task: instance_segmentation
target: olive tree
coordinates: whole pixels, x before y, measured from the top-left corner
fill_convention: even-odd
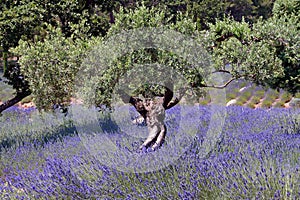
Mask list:
[[[200,95],[205,87],[223,88],[227,86],[231,81],[242,78],[262,85],[266,85],[276,88],[283,88],[288,90],[293,93],[299,92],[299,50],[299,34],[298,36],[299,25],[298,2],[288,3],[285,1],[278,1],[274,3],[273,16],[266,20],[262,19],[258,20],[255,24],[251,24],[243,20],[241,22],[235,21],[232,17],[228,17],[209,25],[209,29],[205,31],[198,30],[196,22],[189,18],[187,14],[177,13],[175,21],[173,15],[166,9],[141,6],[134,10],[122,9],[117,13],[115,13],[115,22],[109,30],[106,36],[108,38],[125,30],[132,30],[144,27],[153,27],[157,28],[162,27],[179,32],[193,38],[206,48],[211,54],[213,62],[211,66],[216,72],[229,74],[233,77],[221,85],[213,85],[207,84],[202,76],[204,74],[201,70],[202,66],[196,66],[181,59],[183,55],[175,55],[174,53],[152,48],[134,50],[130,54],[126,54],[119,58],[107,61],[108,69],[101,74],[96,93],[95,101],[90,103],[98,105],[104,104],[111,105],[111,95],[120,78],[135,64],[151,63],[156,62],[162,64],[166,67],[181,71],[187,82],[194,89],[193,92]],[[163,96],[164,92],[163,88],[151,86],[145,83],[137,86],[132,95],[142,94],[144,97]],[[286,10],[286,14],[278,14],[279,11]],[[93,97],[86,96],[87,101]]]
[[[137,49],[115,59],[107,60],[107,68],[98,75],[99,79],[94,80],[97,86],[96,97],[92,102],[91,93],[87,92],[83,97],[86,102],[99,106],[103,105],[111,106],[113,92],[120,79],[128,71],[136,64],[159,63],[167,67],[180,71],[189,85],[194,88],[193,93],[202,95],[202,89],[208,87],[225,88],[232,80],[243,78],[260,84],[269,85],[275,88],[284,88],[294,93],[299,90],[299,11],[299,2],[279,0],[274,3],[273,16],[266,20],[262,19],[253,24],[243,21],[239,22],[230,17],[219,20],[209,26],[208,30],[202,31],[197,29],[197,24],[185,14],[180,12],[174,15],[166,9],[159,7],[148,7],[141,5],[135,9],[120,8],[119,12],[114,14],[114,24],[112,24],[105,37],[98,37],[91,39],[77,39],[63,35],[61,29],[49,26],[46,33],[46,38],[42,40],[26,41],[21,41],[19,46],[13,51],[21,56],[20,60],[21,70],[29,84],[38,108],[43,109],[48,109],[54,104],[62,104],[68,102],[73,93],[77,73],[81,70],[82,61],[92,47],[106,43],[102,42],[125,30],[132,30],[144,27],[164,28],[178,32],[192,38],[200,43],[212,55],[212,66],[217,72],[231,74],[233,78],[223,85],[210,85],[205,82],[201,72],[201,66],[191,65],[179,55],[160,49],[151,48]],[[136,86],[131,95],[141,94],[145,97],[163,96],[165,88],[144,83]],[[84,68],[96,67],[85,65]]]
[[[273,16],[267,20],[260,20],[252,26],[244,21],[240,22],[235,21],[230,17],[223,20],[219,20],[214,24],[210,24],[210,28],[207,32],[207,46],[213,57],[215,68],[222,72],[228,73],[232,75],[232,79],[243,78],[262,85],[267,85],[277,89],[282,88],[294,93],[300,90],[300,84],[299,47],[300,43],[299,34],[299,1],[291,1],[279,0],[274,3]]]
[[[44,109],[49,110],[55,104],[65,104],[69,102],[72,95],[72,91],[74,78],[80,66],[81,61],[85,54],[89,46],[89,42],[79,39],[68,38],[63,35],[61,29],[48,25],[46,37],[41,41],[35,41],[33,42],[21,40],[18,47],[17,47],[12,51],[16,54],[21,55],[19,62],[21,66],[21,70],[29,84],[32,96],[36,105],[39,109]]]
[[[3,64],[0,64],[0,69],[3,70],[3,80],[15,89],[15,96],[0,105],[0,113],[11,106],[20,101],[25,97],[31,94],[27,79],[21,71],[20,62],[11,61],[9,58],[30,55],[27,51],[27,47],[34,46],[37,42],[37,46],[41,46],[44,39],[49,41],[49,38],[44,38],[49,32],[46,24],[51,24],[52,26],[60,29],[64,37],[76,39],[77,38],[89,38],[101,35],[105,35],[109,25],[109,17],[102,5],[106,2],[84,1],[47,1],[35,0],[31,1],[27,0],[23,0],[13,1],[9,0],[1,3],[0,8],[0,48]],[[26,47],[18,47],[18,55],[9,50],[17,46],[22,38],[22,43],[27,40],[28,44]],[[22,70],[24,73],[24,69],[28,66],[24,65]],[[21,63],[25,63],[24,58],[23,57]]]
[[[98,76],[96,92],[96,98],[93,98],[93,92],[86,92],[83,96],[88,103],[93,104],[100,105],[104,104],[110,107],[113,92],[119,81],[128,71],[132,70],[133,66],[154,63],[159,63],[167,69],[171,69],[180,71],[189,85],[194,87],[203,85],[202,79],[200,74],[201,70],[201,66],[195,66],[183,59],[182,60],[183,55],[177,55],[173,52],[158,48],[152,47],[133,49],[117,58],[108,59],[105,64],[107,67],[103,70],[97,72]],[[182,13],[179,13],[175,16],[168,12],[167,9],[152,7],[151,8],[141,5],[140,7],[134,10],[121,8],[119,12],[115,14],[115,23],[112,25],[103,41],[109,40],[116,35],[128,32],[130,33],[130,30],[141,30],[141,28],[146,28],[173,30],[196,40],[198,39],[200,33],[197,29],[196,23],[186,15]],[[132,95],[137,96],[140,94],[146,98],[151,98],[155,96],[163,96],[164,94],[165,88],[158,85],[152,85],[146,82],[135,85],[128,85],[129,87],[133,86],[132,91]],[[135,75],[143,79],[143,76],[150,76],[154,74],[160,77],[165,77],[166,81],[171,78],[170,75],[163,74],[165,70],[159,71],[155,69]],[[142,41],[144,38],[146,40],[155,36],[145,30],[145,34],[140,35]],[[95,67],[93,62],[93,65],[89,66],[85,64],[84,67],[94,69]],[[201,94],[202,91],[195,89],[193,93]],[[180,47],[180,38],[175,38],[176,41]],[[118,52],[118,45],[122,48],[124,47],[117,43],[115,47]],[[97,55],[90,59],[93,60],[97,59]],[[90,89],[90,85],[87,85],[86,91]],[[97,52],[101,58],[102,52]],[[174,22],[174,17],[177,19]]]

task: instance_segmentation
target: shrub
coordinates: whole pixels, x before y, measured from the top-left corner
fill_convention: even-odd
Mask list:
[[[283,101],[285,103],[289,102],[292,98],[292,96],[289,92],[285,91],[284,91],[280,97],[282,102]]]
[[[248,100],[251,98],[252,94],[252,92],[248,90],[248,91],[243,92],[240,96],[241,97],[242,97]]]
[[[251,103],[256,104],[260,103],[261,98],[257,96],[253,96],[251,99]]]
[[[237,96],[237,94],[235,93],[226,93],[227,101],[229,101],[236,98]]]
[[[33,101],[33,97],[31,95],[29,96],[28,96],[23,99],[22,100],[21,102],[22,104],[32,102]]]
[[[266,90],[257,90],[254,95],[255,96],[259,98],[263,98],[264,97],[266,92],[264,91]]]
[[[255,108],[255,106],[256,104],[251,102],[247,104],[247,107],[251,108]]]
[[[243,96],[241,96],[237,99],[237,103],[241,103],[237,105],[242,105],[246,103],[248,100],[248,98]]]
[[[266,99],[264,99],[262,103],[262,107],[264,108],[268,108],[272,107],[273,101]]]
[[[281,101],[279,101],[275,103],[274,107],[279,108],[285,107],[284,106],[285,103]]]

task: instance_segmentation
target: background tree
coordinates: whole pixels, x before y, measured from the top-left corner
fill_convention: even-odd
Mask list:
[[[65,37],[60,28],[56,28],[48,25],[46,37],[41,41],[31,42],[21,40],[19,46],[12,51],[17,54],[23,54],[19,61],[21,68],[21,72],[25,75],[26,79],[29,83],[31,92],[37,107],[40,109],[45,109],[49,110],[55,104],[62,105],[69,102],[72,95],[72,90],[74,83],[74,78],[77,72],[90,44],[84,40],[78,39],[73,40],[71,37]]]
[[[8,84],[12,85],[16,92],[16,94],[13,98],[6,102],[0,105],[0,112],[20,101],[25,97],[29,95],[30,93],[28,82],[24,78],[24,76],[20,73],[20,69],[19,64],[14,61],[16,60],[10,61],[8,60],[9,54],[10,56],[9,48],[17,46],[18,42],[21,38],[30,38],[37,33],[38,25],[40,24],[41,20],[39,13],[43,13],[34,2],[28,1],[6,1],[1,3],[0,10],[1,10],[0,19],[0,41],[2,53],[2,67],[4,76],[7,80]]]
[[[16,92],[16,95],[11,99],[1,105],[0,106],[0,112],[20,101],[31,93],[27,80],[28,76],[25,78],[23,72],[21,74],[20,65],[14,61],[9,61],[7,57],[22,56],[26,54],[18,51],[18,54],[13,55],[8,49],[16,47],[21,39],[29,43],[42,42],[48,33],[47,28],[47,24],[51,24],[54,27],[60,28],[63,35],[74,39],[79,38],[90,38],[94,36],[104,35],[108,29],[109,23],[109,16],[101,11],[100,6],[96,5],[94,1],[59,1],[55,2],[51,1],[42,2],[39,0],[29,1],[25,0],[13,1],[7,1],[1,2],[0,23],[0,34],[1,52],[3,64],[1,65],[6,83],[12,85]]]
[[[233,80],[242,78],[263,85],[268,85],[274,88],[283,88],[293,93],[299,92],[299,50],[298,21],[299,17],[297,11],[292,15],[286,14],[285,17],[279,17],[274,9],[274,16],[266,21],[262,18],[253,24],[242,19],[241,23],[232,17],[227,17],[222,20],[217,20],[216,23],[209,25],[209,30],[198,33],[196,24],[184,14],[178,14],[175,22],[173,22],[171,12],[158,11],[154,9],[149,9],[143,6],[138,9],[127,12],[121,10],[116,16],[115,23],[108,32],[108,36],[116,33],[121,30],[132,29],[147,26],[159,27],[161,25],[196,38],[200,41],[204,41],[207,49],[212,54],[214,63],[214,68],[221,73],[231,74],[232,76],[228,83]],[[140,63],[152,61],[161,63],[169,67],[180,69],[187,78],[188,82],[198,88],[213,87],[223,87],[207,85],[203,82],[203,77],[199,76],[199,66],[192,66],[193,71],[184,67],[189,65],[189,63],[183,62],[175,56],[169,53],[156,51],[152,49],[148,49],[141,52],[135,52],[131,55],[119,61],[119,68],[112,67],[110,71],[106,75],[115,81],[108,84],[102,83],[104,87],[99,89],[98,99],[104,98],[96,103],[110,103],[102,100],[106,99],[110,99],[108,94],[112,93],[111,87],[121,75],[113,72],[120,72],[128,66],[127,69],[134,63]],[[176,66],[168,64],[171,59]],[[111,78],[116,74],[118,74],[115,78]],[[140,89],[139,93],[144,93]],[[195,81],[197,77],[199,81]]]
[[[258,22],[252,25],[243,21],[238,22],[229,17],[223,20],[219,20],[214,24],[210,24],[210,30],[206,32],[209,36],[208,42],[214,45],[209,47],[214,58],[215,64],[215,68],[225,71],[232,74],[233,78],[240,78],[242,77],[246,79],[262,85],[268,85],[274,88],[283,88],[293,93],[295,93],[300,90],[299,83],[300,83],[299,51],[299,1],[279,1],[274,3],[273,16],[267,20],[260,19]]]

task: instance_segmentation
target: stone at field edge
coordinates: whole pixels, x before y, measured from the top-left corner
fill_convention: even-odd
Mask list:
[[[229,101],[226,105],[227,106],[235,105],[237,102],[237,100],[235,99],[233,99]]]
[[[297,98],[293,97],[289,103],[289,106],[293,108],[300,108],[300,98]]]

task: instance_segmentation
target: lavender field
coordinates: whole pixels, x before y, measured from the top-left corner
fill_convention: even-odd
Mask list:
[[[199,106],[199,120],[192,117],[187,120],[192,125],[197,123],[197,132],[188,146],[179,157],[167,166],[158,170],[143,172],[136,171],[126,172],[119,170],[117,166],[107,166],[87,148],[94,145],[96,140],[89,140],[83,144],[82,137],[78,132],[71,118],[59,114],[39,113],[35,110],[25,111],[6,111],[0,119],[0,199],[7,199],[300,199],[300,110],[278,108],[268,109],[253,109],[237,106],[225,107],[227,115],[222,131],[212,149],[204,157],[202,153],[206,133],[210,126],[217,126],[218,120],[211,121],[211,106]],[[106,133],[111,140],[117,143],[119,150],[125,154],[137,154],[142,161],[145,155],[154,155],[166,151],[166,156],[176,154],[178,150],[172,141],[174,136],[179,133],[178,129],[181,118],[179,114],[180,105],[168,110],[166,121],[168,132],[166,141],[161,148],[154,152],[136,152],[135,150],[140,144],[142,139],[131,138],[117,127],[113,120],[99,114],[99,123],[105,132],[92,134],[95,136]],[[144,131],[145,127],[131,128],[124,121],[125,130],[130,130],[132,135],[137,134],[133,131]]]

